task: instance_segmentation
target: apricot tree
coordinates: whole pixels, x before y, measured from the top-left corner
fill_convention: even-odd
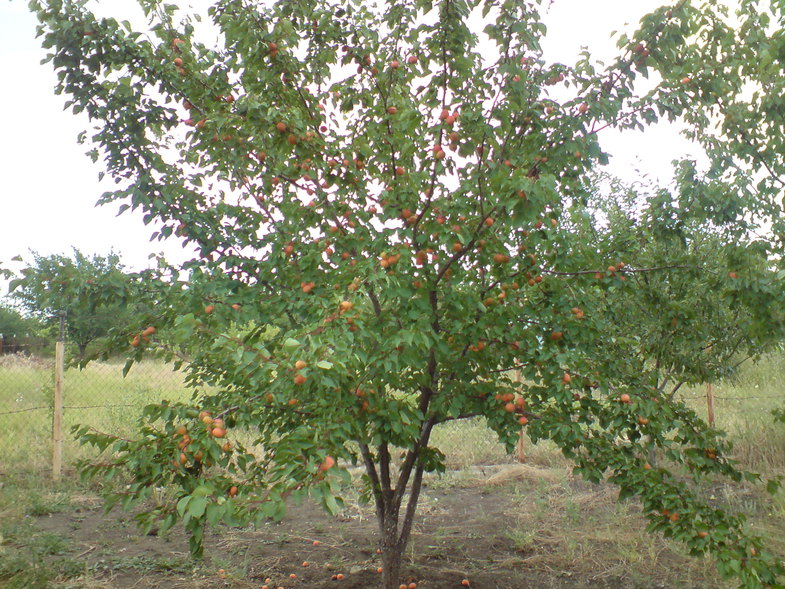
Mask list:
[[[444,470],[443,454],[429,443],[434,426],[480,416],[510,448],[524,423],[533,439],[552,439],[589,480],[608,478],[620,486],[622,497],[638,495],[654,529],[685,542],[692,553],[713,552],[723,572],[750,587],[777,586],[784,566],[743,528],[743,518],[717,509],[664,466],[652,468],[647,457],[652,442],[681,470],[755,480],[729,460],[725,440],[661,386],[659,362],[683,336],[647,339],[650,354],[639,354],[642,334],[615,324],[645,285],[663,279],[712,289],[750,322],[738,325],[763,339],[779,336],[783,319],[761,310],[783,298],[780,283],[782,159],[782,3],[743,1],[733,18],[719,1],[681,2],[646,15],[634,35],[618,38],[619,57],[603,67],[586,54],[576,65],[546,63],[539,48],[545,31],[538,1],[404,0],[373,5],[346,0],[218,1],[208,12],[212,30],[159,0],[139,1],[150,25],[144,30],[93,14],[84,0],[31,0],[63,92],[75,112],[85,111],[97,125],[84,139],[119,185],[100,199],[137,210],[164,225],[155,237],[181,239],[199,252],[178,277],[159,283],[169,298],[130,332],[148,339],[131,350],[138,359],[165,335],[165,351],[184,362],[196,394],[192,405],[163,404],[146,409],[138,439],[120,439],[82,428],[82,439],[115,451],[111,462],[85,471],[130,469],[134,479],[121,498],[126,504],[146,498],[158,486],[172,487],[178,501],[153,508],[143,521],[185,522],[197,554],[206,524],[241,524],[282,515],[286,497],[309,494],[335,511],[347,463],[359,463],[379,521],[384,589],[398,587],[402,551],[409,540],[424,473]],[[709,267],[680,259],[650,267],[612,239],[589,240],[573,219],[591,217],[589,171],[608,162],[599,142],[606,128],[643,128],[661,119],[680,120],[709,156],[706,171],[684,161],[673,190],[660,189],[648,202],[662,222],[636,226],[639,232],[670,232],[677,241],[689,215],[716,230],[718,256]],[[510,370],[521,371],[525,382],[512,380]],[[217,29],[216,44],[203,41]]]

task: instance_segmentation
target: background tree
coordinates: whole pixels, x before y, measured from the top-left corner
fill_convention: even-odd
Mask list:
[[[175,488],[177,503],[157,506],[141,519],[170,526],[182,517],[198,554],[206,523],[238,524],[282,515],[286,498],[308,493],[334,511],[347,461],[364,465],[367,494],[377,507],[386,589],[398,587],[402,553],[410,534],[424,473],[443,470],[443,455],[428,443],[435,425],[481,415],[511,448],[523,422],[534,439],[550,438],[576,463],[576,471],[592,481],[609,476],[624,496],[639,495],[652,527],[687,543],[691,552],[714,551],[722,570],[748,587],[777,586],[784,566],[744,529],[743,518],[718,510],[672,471],[647,464],[651,442],[685,471],[756,480],[735,467],[720,436],[659,385],[689,347],[715,345],[703,330],[661,339],[634,331],[654,323],[626,307],[632,301],[660,310],[649,282],[665,281],[662,298],[688,298],[677,285],[700,278],[696,292],[714,284],[720,298],[745,304],[743,318],[759,317],[748,303],[782,304],[777,280],[782,242],[756,237],[781,230],[782,139],[781,4],[746,1],[732,21],[719,2],[681,2],[646,15],[633,37],[619,37],[620,56],[602,69],[586,54],[575,66],[545,63],[539,49],[544,30],[537,3],[409,0],[375,6],[352,2],[286,1],[264,6],[242,0],[218,1],[208,14],[220,31],[220,47],[202,44],[197,21],[158,1],[140,3],[151,23],[146,35],[86,10],[86,2],[32,1],[60,84],[75,112],[85,110],[97,124],[90,137],[93,158],[101,156],[120,186],[101,199],[138,209],[164,225],[157,237],[176,235],[199,248],[199,257],[186,264],[187,282],[173,269],[155,324],[132,337],[132,358],[139,358],[163,336],[188,350],[189,381],[196,390],[193,404],[148,407],[137,440],[120,440],[82,428],[83,440],[118,451],[110,465],[87,467],[86,473],[127,468],[134,474],[124,502],[145,499],[159,485]],[[598,142],[602,128],[640,128],[662,117],[683,120],[706,149],[712,165],[705,173],[684,162],[674,191],[657,191],[648,210],[663,222],[634,224],[643,245],[631,248],[602,233],[592,242],[569,219],[593,216],[588,170],[608,162]],[[706,275],[719,266],[687,268],[688,247],[669,248],[654,231],[672,232],[693,222],[696,210],[738,245],[720,258],[740,280],[711,282]],[[224,439],[234,430],[253,431],[263,454]],[[636,77],[658,71],[645,94],[636,85]],[[763,334],[767,326],[751,322],[740,329]],[[508,377],[512,368],[524,373],[523,384]],[[616,323],[626,313],[634,319],[624,328]]]
[[[13,352],[23,348],[19,348],[22,338],[39,335],[44,327],[38,321],[32,318],[23,316],[19,311],[10,304],[0,300],[0,340],[0,352]]]
[[[130,288],[134,280],[130,274],[126,273],[118,255],[113,253],[103,256],[98,255],[88,256],[75,249],[72,257],[60,255],[42,256],[33,252],[33,262],[18,273],[22,275],[11,281],[10,286],[13,298],[25,309],[56,333],[59,328],[61,313],[66,317],[66,337],[76,345],[80,359],[85,357],[89,345],[116,328],[123,328],[130,324],[140,302],[138,298],[130,297]]]

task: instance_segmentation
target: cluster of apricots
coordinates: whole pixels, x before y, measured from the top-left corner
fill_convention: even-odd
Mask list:
[[[504,393],[506,394],[497,393],[495,396],[495,400],[500,402],[505,412],[513,414],[520,414],[524,411],[525,405],[525,399],[521,396],[517,396],[512,393]],[[526,425],[528,421],[527,417],[523,415],[519,415],[518,420],[521,425]]]
[[[198,418],[204,425],[208,433],[217,443],[221,444],[221,448],[223,452],[228,452],[233,448],[233,444],[230,440],[225,440],[227,433],[226,425],[223,419],[219,418],[214,419],[208,411],[203,411],[199,413]],[[176,428],[174,435],[175,439],[179,438],[177,446],[180,451],[178,459],[174,461],[175,468],[181,465],[186,466],[189,462],[189,458],[186,452],[193,440],[189,434],[188,429],[185,425],[181,425]],[[197,463],[203,462],[204,454],[203,450],[199,450],[193,454],[193,461]],[[232,487],[229,492],[230,496],[236,495],[237,491],[237,487]]]
[[[150,337],[156,332],[156,328],[152,326],[148,326],[148,327],[138,334],[137,333],[131,341],[130,345],[135,348],[140,346],[142,342],[149,343]]]

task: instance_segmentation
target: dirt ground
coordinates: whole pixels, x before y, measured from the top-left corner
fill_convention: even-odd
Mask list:
[[[565,471],[527,466],[508,466],[462,472],[443,479],[434,479],[425,487],[412,539],[404,559],[403,581],[424,589],[461,588],[464,578],[479,589],[620,588],[722,587],[710,563],[682,556],[679,546],[646,534],[644,521],[634,501],[616,503],[616,488],[575,480]],[[50,585],[70,589],[111,589],[260,588],[266,584],[272,589],[373,589],[380,581],[375,521],[371,507],[359,505],[349,490],[345,512],[336,518],[326,515],[318,506],[308,503],[292,506],[283,522],[266,524],[257,529],[214,529],[208,534],[204,561],[193,561],[188,554],[187,540],[180,527],[161,535],[141,535],[130,513],[115,510],[106,515],[94,495],[71,500],[68,508],[43,516],[27,517],[29,534],[66,540],[56,556],[46,556],[49,566],[69,571],[69,575]],[[342,581],[332,579],[340,572]]]

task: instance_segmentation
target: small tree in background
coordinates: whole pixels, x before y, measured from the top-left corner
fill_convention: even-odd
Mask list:
[[[29,317],[24,316],[10,304],[0,300],[0,335],[4,338],[17,338],[39,334],[42,327],[38,321]]]
[[[132,321],[139,299],[130,296],[130,289],[134,279],[125,271],[118,255],[110,252],[106,257],[98,255],[88,256],[75,249],[72,257],[60,255],[42,256],[34,252],[32,264],[20,271],[21,276],[11,281],[10,286],[14,300],[31,314],[56,333],[59,328],[61,313],[66,319],[66,333],[68,340],[76,344],[79,359],[84,359],[89,345],[99,339],[107,336],[112,329],[120,327],[126,328]]]
[[[137,440],[120,440],[81,428],[83,440],[117,451],[110,465],[86,467],[86,472],[131,470],[133,479],[123,501],[144,500],[159,486],[173,487],[177,502],[155,507],[140,519],[147,524],[184,522],[200,554],[205,524],[238,524],[282,515],[286,498],[309,494],[335,512],[346,463],[360,463],[379,524],[384,589],[396,588],[425,473],[444,470],[444,455],[428,443],[434,426],[481,415],[510,449],[524,423],[533,439],[552,439],[590,481],[606,477],[621,487],[621,496],[638,495],[654,529],[683,541],[693,553],[713,551],[724,574],[736,576],[745,587],[776,586],[784,566],[743,528],[743,518],[715,509],[670,470],[647,463],[652,442],[687,471],[756,480],[729,461],[724,440],[662,387],[664,376],[701,380],[700,370],[686,364],[693,349],[717,349],[721,373],[730,357],[716,340],[717,330],[697,327],[708,316],[682,308],[694,298],[722,303],[721,320],[754,343],[781,337],[782,321],[771,309],[783,302],[779,270],[782,241],[756,237],[756,232],[781,234],[782,129],[780,48],[785,39],[770,17],[782,19],[781,5],[743,2],[732,24],[718,2],[681,2],[646,15],[633,37],[619,37],[620,56],[602,69],[586,54],[575,66],[545,63],[538,47],[544,32],[537,3],[409,0],[375,6],[352,2],[284,1],[262,6],[241,0],[218,1],[208,15],[220,32],[219,47],[202,44],[193,17],[177,21],[177,7],[151,0],[140,3],[151,23],[145,37],[128,24],[95,17],[82,2],[32,1],[53,64],[74,112],[85,110],[97,124],[91,136],[93,158],[101,156],[120,186],[102,197],[162,222],[159,238],[178,235],[200,254],[159,286],[168,298],[135,324],[151,324],[130,339],[135,360],[164,335],[188,370],[195,403],[148,407]],[[712,166],[704,174],[684,162],[675,191],[660,190],[649,198],[641,216],[610,219],[611,233],[589,232],[596,208],[588,171],[608,162],[598,140],[604,127],[641,128],[662,118],[680,119],[707,151]],[[235,429],[253,431],[263,454],[226,439]],[[652,91],[640,95],[635,79],[657,72]],[[523,384],[509,378],[513,368],[525,376]]]

